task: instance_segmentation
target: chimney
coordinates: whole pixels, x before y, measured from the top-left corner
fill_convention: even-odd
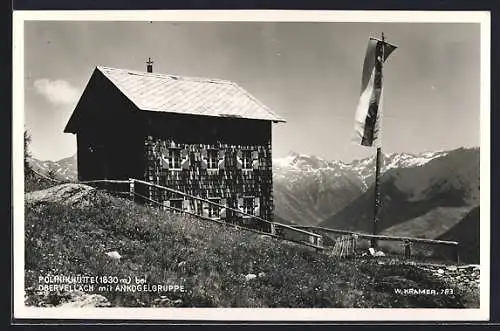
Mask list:
[[[147,71],[148,73],[152,73],[153,71],[153,61],[151,59],[150,57],[146,63],[147,63]]]

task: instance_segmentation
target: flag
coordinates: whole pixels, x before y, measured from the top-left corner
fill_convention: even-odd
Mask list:
[[[384,63],[388,57],[397,47],[381,40],[370,38],[365,57],[362,76],[361,93],[355,116],[354,141],[364,146],[380,146],[380,124],[381,120],[380,107],[380,102],[382,91],[382,57]]]

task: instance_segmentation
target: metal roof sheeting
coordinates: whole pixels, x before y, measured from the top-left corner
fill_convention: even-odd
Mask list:
[[[120,69],[98,66],[97,70],[101,72],[128,98],[141,110],[163,112],[209,116],[226,117],[232,117],[280,122],[286,121],[274,113],[234,82],[222,80],[184,77]]]

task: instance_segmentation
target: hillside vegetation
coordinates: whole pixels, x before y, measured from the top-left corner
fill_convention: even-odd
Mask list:
[[[150,307],[157,306],[196,307],[446,307],[478,307],[478,294],[454,286],[415,265],[393,260],[362,258],[339,260],[325,253],[318,253],[305,247],[249,232],[140,205],[79,184],[64,184],[25,194],[25,271],[26,305],[58,306],[68,299],[67,293],[44,293],[37,290],[39,276],[58,275],[89,275],[146,278],[149,285],[183,285],[186,292],[100,292],[112,306]],[[397,288],[436,289],[452,288],[454,293],[445,295],[403,295],[395,293]],[[123,257],[119,260],[109,258],[106,253],[115,250]]]
[[[58,183],[57,182],[47,177],[43,177],[29,168],[28,168],[24,170],[26,171],[25,172],[24,191],[27,192],[31,192],[33,191],[45,189],[53,186]]]

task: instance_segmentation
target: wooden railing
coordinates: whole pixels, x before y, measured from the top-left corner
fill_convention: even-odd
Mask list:
[[[443,245],[452,247],[453,251],[454,259],[458,264],[460,262],[459,251],[460,246],[458,241],[449,241],[432,239],[422,238],[406,237],[398,236],[380,235],[376,235],[359,232],[344,230],[326,228],[322,227],[310,226],[302,226],[296,225],[295,228],[301,229],[305,229],[319,233],[330,233],[338,235],[349,235],[364,239],[374,239],[384,241],[399,241],[404,243],[404,255],[407,257],[411,257],[412,253],[411,249],[412,245],[410,244],[415,243],[437,245]]]
[[[142,180],[131,178],[127,180],[113,180],[109,179],[82,181],[79,183],[87,184],[128,195],[133,200],[138,198],[166,209],[194,216],[198,218],[242,229],[276,238],[282,239],[310,247],[320,250],[323,250],[323,240],[322,235],[287,225],[269,221],[258,216],[247,213],[243,211],[177,190]],[[220,219],[208,217],[188,210],[175,208],[162,203],[138,192],[138,185],[142,185],[166,191],[183,197],[183,199],[189,199],[202,202],[214,207],[227,210],[263,224],[267,224],[270,229],[269,232],[253,228],[247,225],[229,222]],[[123,187],[117,189],[116,184]],[[127,185],[127,189],[122,186]],[[115,184],[115,187],[110,187]]]
[[[352,236],[358,239],[374,239],[384,241],[399,241],[404,243],[404,254],[407,258],[412,256],[412,243],[452,246],[453,250],[454,260],[459,264],[459,243],[455,241],[449,241],[421,238],[381,235],[376,235],[353,231],[327,228],[314,226],[288,225],[269,221],[255,215],[250,214],[243,211],[174,189],[145,181],[131,178],[127,180],[113,180],[109,179],[85,181],[79,182],[85,184],[96,184],[111,191],[127,195],[133,200],[138,198],[156,205],[165,209],[194,216],[201,219],[238,228],[265,235],[286,240],[314,248],[318,250],[323,250],[329,245],[325,243],[325,239],[331,239],[330,234],[348,236]],[[185,199],[190,199],[203,202],[209,205],[220,208],[224,208],[235,213],[260,222],[270,226],[271,232],[263,231],[246,226],[225,221],[220,219],[208,217],[182,209],[175,208],[164,204],[138,192],[137,188],[138,184],[170,192],[181,196]],[[109,187],[112,185],[122,185],[120,189]],[[325,238],[322,234],[326,234]],[[342,255],[342,249],[340,255]]]

